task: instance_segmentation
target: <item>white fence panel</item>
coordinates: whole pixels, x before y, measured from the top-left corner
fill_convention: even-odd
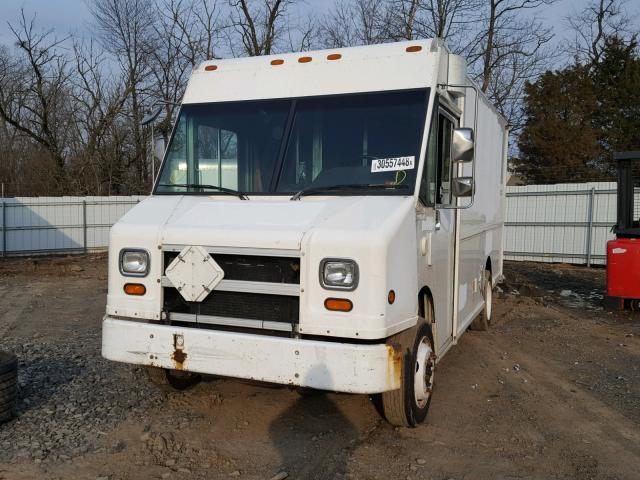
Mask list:
[[[545,185],[533,185],[507,188],[505,227],[505,259],[590,264],[604,264],[606,260],[606,242],[614,236],[610,231],[616,220],[616,182],[594,183]],[[145,196],[115,196],[105,197],[89,196],[84,197],[23,197],[3,199],[0,214],[0,252],[3,256],[92,251],[108,247],[108,228]]]
[[[606,242],[614,237],[610,230],[616,221],[616,182],[595,182],[578,184],[532,185],[507,188],[507,204],[505,222],[505,259],[592,264],[606,264]]]
[[[112,196],[108,197],[88,196],[86,197],[19,197],[2,199],[0,226],[0,251],[3,256],[74,252],[86,252],[107,247],[109,228],[126,212],[146,196]]]

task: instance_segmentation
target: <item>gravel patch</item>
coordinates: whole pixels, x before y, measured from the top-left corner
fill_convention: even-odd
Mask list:
[[[139,416],[148,409],[163,402],[164,397],[146,381],[140,368],[108,361],[100,356],[100,333],[79,335],[73,334],[68,342],[61,341],[47,343],[47,338],[37,338],[25,343],[9,338],[3,338],[0,349],[12,351],[19,357],[19,390],[17,402],[18,417],[0,427],[0,463],[14,463],[21,460],[30,460],[36,463],[55,461],[65,461],[82,454],[102,451],[101,438],[129,416]]]

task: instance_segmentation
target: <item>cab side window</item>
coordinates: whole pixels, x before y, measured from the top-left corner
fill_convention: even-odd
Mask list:
[[[452,204],[451,185],[452,174],[451,149],[451,144],[453,128],[453,122],[446,116],[439,114],[438,127],[437,180],[438,189],[436,193],[436,204],[448,205]]]
[[[425,204],[430,206],[439,205],[451,205],[453,198],[451,192],[452,171],[451,148],[451,143],[454,126],[452,119],[440,110],[434,117],[430,128],[427,151],[420,192],[420,196]]]

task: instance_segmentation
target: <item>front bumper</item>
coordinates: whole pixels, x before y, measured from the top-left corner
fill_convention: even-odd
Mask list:
[[[390,345],[382,344],[366,345],[286,338],[145,323],[138,321],[122,320],[107,316],[103,319],[102,342],[102,354],[104,358],[121,362],[197,372],[209,374],[343,392],[372,394],[400,388],[401,368],[401,354]]]

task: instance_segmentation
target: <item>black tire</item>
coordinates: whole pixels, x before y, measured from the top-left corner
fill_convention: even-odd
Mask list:
[[[483,296],[485,300],[485,304],[483,309],[470,325],[470,329],[476,331],[488,331],[491,325],[492,313],[493,284],[492,279],[491,272],[487,270],[485,272],[485,278]]]
[[[13,412],[10,408],[9,410],[0,411],[0,424],[4,423],[12,419],[13,417]]]
[[[11,372],[0,375],[0,384],[10,381],[13,381],[17,379],[17,371],[13,371],[15,372]]]
[[[183,371],[166,369],[157,367],[151,367],[149,366],[144,368],[146,375],[153,384],[164,390],[186,390],[198,384],[202,380],[202,376],[198,373]]]
[[[415,427],[425,420],[430,406],[433,390],[433,382],[435,367],[435,355],[434,342],[431,324],[433,317],[433,311],[431,306],[428,302],[425,306],[425,314],[427,320],[421,319],[410,351],[405,352],[402,365],[401,388],[396,390],[382,393],[380,400],[384,416],[389,423],[396,426]],[[415,390],[416,378],[416,372],[423,369],[425,390],[421,395],[427,396],[418,401]],[[429,360],[423,359],[419,368],[418,352],[426,352]],[[430,348],[430,353],[425,348]]]
[[[4,391],[3,390],[3,389],[17,385],[17,374],[13,374],[15,375],[7,376],[4,380],[0,381],[0,392]]]
[[[6,387],[0,388],[0,409],[5,405],[13,404],[15,402],[16,396],[18,392],[18,385],[10,385]]]
[[[0,381],[2,381],[1,379],[4,374],[15,372],[17,371],[18,361],[16,356],[7,352],[0,351]]]
[[[0,352],[0,424],[5,422],[11,419],[15,412],[15,406],[18,388],[17,379],[17,375],[18,361],[15,355],[4,352]]]

